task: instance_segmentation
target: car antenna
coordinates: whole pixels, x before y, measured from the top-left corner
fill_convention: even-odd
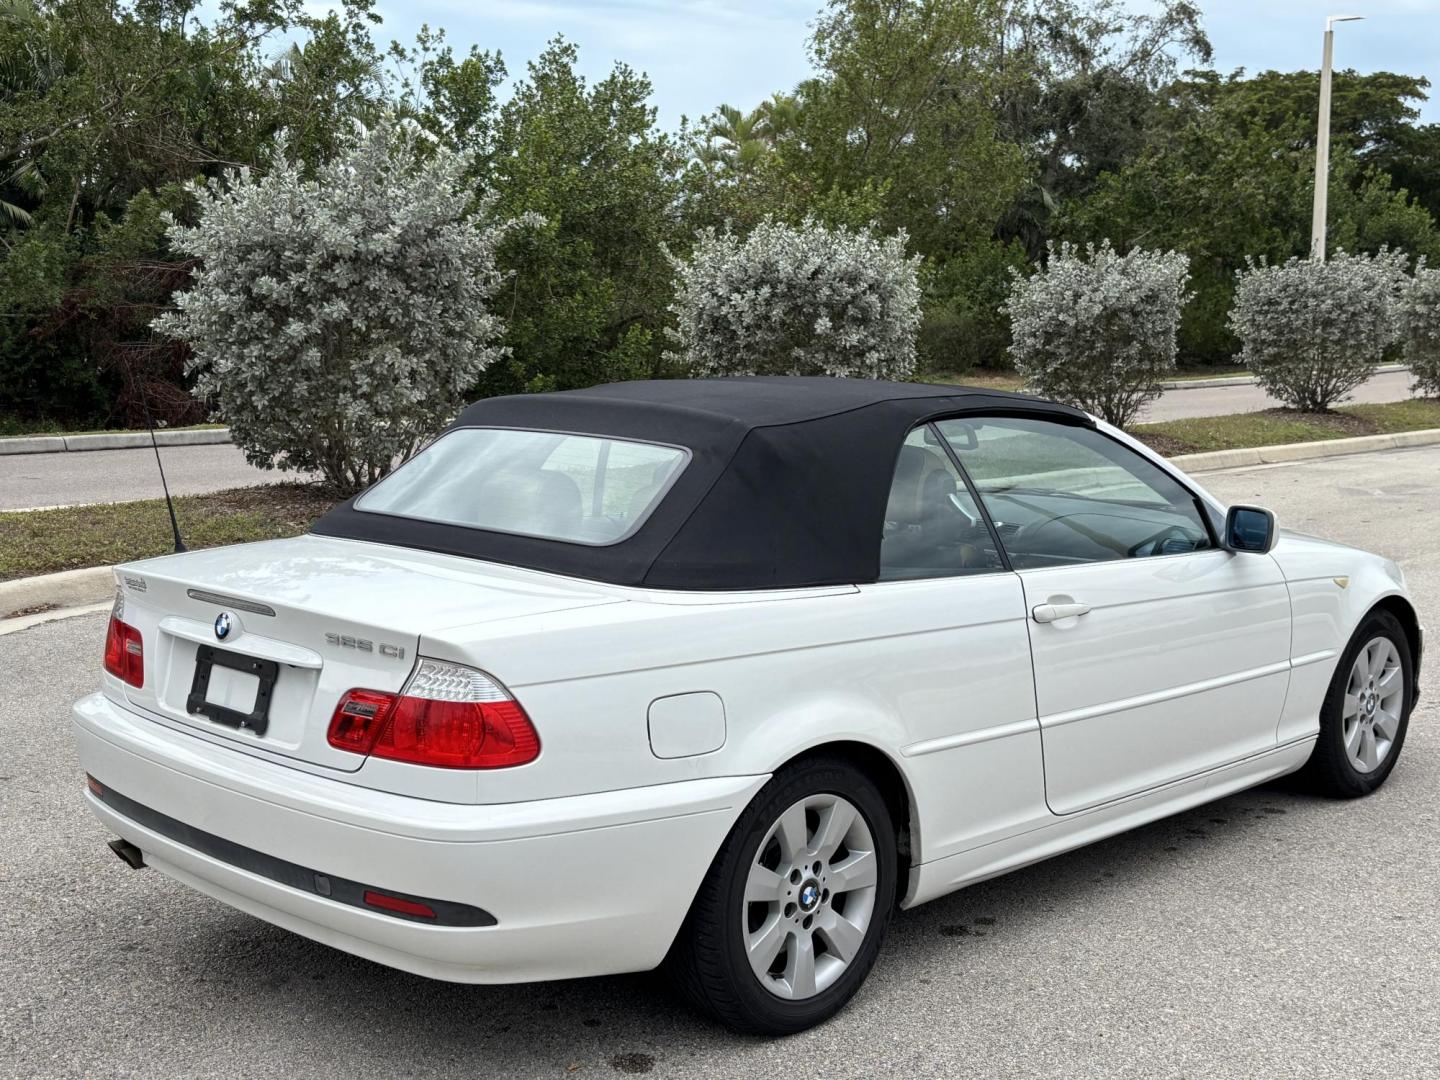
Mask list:
[[[188,550],[183,542],[175,511],[174,503],[168,488],[151,414],[144,386],[135,382],[133,366],[127,364],[130,370],[132,384],[137,386],[138,394],[146,420],[152,446],[154,452],[161,481],[172,531],[175,553],[183,553]]]

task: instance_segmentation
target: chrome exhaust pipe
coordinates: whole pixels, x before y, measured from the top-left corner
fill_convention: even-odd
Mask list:
[[[133,869],[139,870],[146,866],[142,850],[125,839],[116,839],[109,842],[108,846],[120,859]]]

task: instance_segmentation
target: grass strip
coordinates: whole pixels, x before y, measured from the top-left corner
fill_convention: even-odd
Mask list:
[[[1440,428],[1440,399],[1413,399],[1399,402],[1345,406],[1328,413],[1304,413],[1282,409],[1203,418],[1188,418],[1134,426],[1130,433],[1167,456],[1223,450],[1336,439],[1417,430]]]
[[[173,546],[164,500],[152,500],[25,512],[0,512],[0,581],[67,570],[98,566],[169,553]],[[314,485],[276,484],[175,498],[176,512],[186,545],[194,549],[299,535],[335,502],[333,497]]]

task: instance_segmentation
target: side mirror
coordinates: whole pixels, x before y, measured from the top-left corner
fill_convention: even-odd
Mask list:
[[[1267,553],[1273,549],[1278,538],[1278,527],[1274,512],[1259,507],[1243,505],[1229,506],[1226,516],[1222,546],[1227,550],[1234,552]]]

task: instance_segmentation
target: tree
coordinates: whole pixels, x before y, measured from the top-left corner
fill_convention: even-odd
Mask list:
[[[677,179],[683,160],[676,142],[656,129],[649,81],[622,64],[591,87],[575,70],[576,48],[558,37],[530,67],[493,123],[493,148],[474,174],[477,186],[497,192],[492,212],[504,220],[534,213],[544,217],[544,225],[516,231],[505,243],[498,259],[508,278],[497,306],[506,312],[508,359],[488,369],[477,390],[484,393],[566,389],[655,373],[659,360],[659,333],[669,295],[669,276],[661,245],[677,237]]]
[[[1067,201],[1086,196],[1102,174],[1121,169],[1146,148],[1159,90],[1174,79],[1180,57],[1209,65],[1212,48],[1202,28],[1198,7],[1187,0],[1162,0],[1153,11],[1138,12],[1117,0],[1023,0],[1005,6],[990,64],[997,73],[999,134],[1023,150],[1033,169],[1031,179],[999,223],[1000,238],[1022,242],[1032,260],[1044,257],[1053,212]]]
[[[370,0],[347,0],[325,15],[311,15],[300,0],[274,0],[202,9],[197,0],[113,4],[104,0],[8,0],[0,10],[0,410],[82,424],[134,420],[147,407],[178,421],[195,405],[172,383],[150,402],[135,402],[127,366],[111,362],[146,342],[148,317],[127,318],[165,301],[161,280],[184,277],[183,260],[173,259],[146,215],[168,186],[259,161],[260,151],[282,127],[292,131],[292,149],[312,166],[348,127],[348,117],[373,117],[385,92],[366,30],[374,19]],[[279,64],[273,63],[274,37],[289,35],[296,49]],[[122,234],[127,237],[123,259],[112,243]],[[132,227],[124,224],[132,209],[142,212]],[[143,235],[152,246],[143,249],[131,242]],[[178,377],[178,360],[165,370]]]
[[[830,192],[852,197],[867,192],[878,193],[876,225],[883,232],[905,230],[916,250],[927,256],[942,256],[989,239],[1000,216],[1024,183],[1026,168],[1020,149],[1000,138],[992,105],[993,74],[984,59],[1003,5],[996,0],[833,0],[816,23],[810,51],[819,75],[798,87],[800,123],[796,135],[780,152],[785,163],[818,197]]]
[[[834,184],[828,176],[814,175],[797,163],[806,115],[799,95],[775,94],[747,114],[725,104],[695,127],[683,125],[678,139],[689,158],[680,178],[680,205],[684,238],[708,227],[729,228],[744,233],[767,218],[797,225],[808,217],[832,226],[863,227],[885,216],[886,197],[881,185],[868,181],[851,190]]]
[[[1243,344],[1238,359],[1254,372],[1260,386],[1287,406],[1309,412],[1325,412],[1372,375],[1386,348],[1397,339],[1396,304],[1406,277],[1406,256],[1400,252],[1384,252],[1371,256],[1340,253],[1326,261],[1292,258],[1278,265],[1261,260],[1248,260],[1247,269],[1238,273],[1230,326]]]
[[[1404,345],[1404,358],[1415,381],[1412,389],[1417,393],[1440,398],[1440,270],[1429,269],[1422,263],[1416,268],[1413,279],[1402,289],[1398,313],[1398,323]]]
[[[1123,168],[1101,176],[1089,196],[1066,205],[1057,231],[1075,241],[1110,238],[1121,251],[1132,245],[1173,248],[1190,256],[1196,300],[1187,307],[1181,327],[1181,353],[1190,363],[1226,363],[1238,346],[1226,320],[1236,278],[1248,254],[1275,262],[1309,253],[1314,167],[1314,75],[1266,73],[1252,79],[1203,73],[1170,84],[1156,109],[1147,147]],[[1331,164],[1329,247],[1373,253],[1388,245],[1419,254],[1440,254],[1440,238],[1428,213],[1381,173],[1367,170],[1353,150],[1404,112],[1414,81],[1381,74],[1362,77],[1347,73],[1336,78],[1337,93],[1346,101],[1337,135],[1337,150]],[[1307,78],[1312,89],[1307,113],[1298,111]]]
[[[259,467],[317,471],[338,491],[349,494],[379,479],[452,416],[481,372],[504,353],[497,343],[503,325],[488,307],[502,283],[494,255],[506,226],[479,225],[470,211],[465,158],[447,149],[425,147],[414,126],[387,120],[365,132],[308,180],[281,143],[271,170],[264,177],[241,171],[190,189],[201,207],[197,226],[172,225],[168,237],[176,249],[201,261],[191,289],[176,296],[176,309],[157,319],[157,330],[191,346],[198,392],[214,400],[247,459]]]
[[[748,113],[728,104],[721,104],[703,128],[705,140],[698,149],[698,156],[704,163],[735,173],[743,172],[753,167],[757,160],[771,150],[771,145],[765,136],[764,115],[760,106]]]
[[[697,375],[823,375],[905,379],[913,372],[919,312],[918,257],[906,257],[904,233],[880,239],[866,230],[831,229],[811,220],[797,227],[765,220],[744,238],[709,228],[700,235],[689,259],[671,257],[677,276],[676,297],[670,308],[676,323],[668,334],[677,347],[671,358]]]
[[[1397,186],[1410,192],[1418,203],[1426,209],[1434,219],[1440,220],[1440,123],[1419,126],[1397,125],[1387,145],[1374,150],[1367,155],[1368,163],[1381,172],[1390,175]]]
[[[417,120],[448,147],[469,156],[474,177],[488,177],[495,153],[499,103],[498,92],[508,73],[500,55],[472,46],[467,55],[457,61],[453,48],[446,42],[445,33],[422,24],[413,49],[393,42],[389,53],[406,74],[401,77],[401,88]]]
[[[1028,278],[1016,273],[1005,309],[1012,321],[1011,357],[1033,391],[1083,408],[1120,427],[1130,424],[1144,405],[1160,394],[1162,377],[1175,368],[1180,311],[1187,297],[1188,261],[1183,254],[1134,249],[1121,256],[1107,242],[1081,250],[1065,243],[1051,250],[1047,265]]]

